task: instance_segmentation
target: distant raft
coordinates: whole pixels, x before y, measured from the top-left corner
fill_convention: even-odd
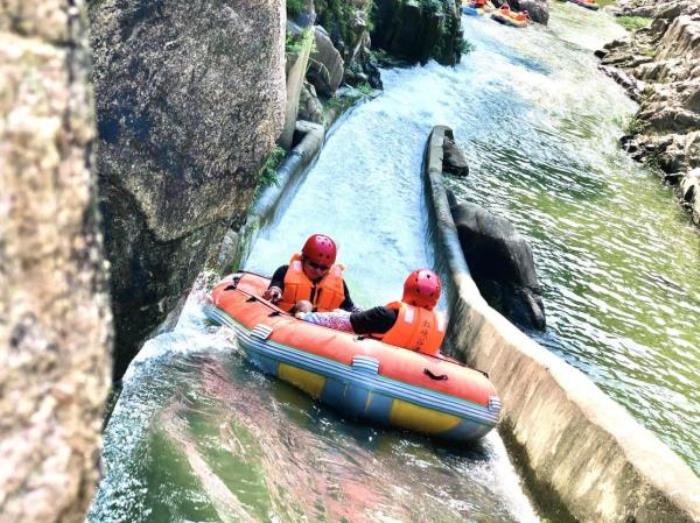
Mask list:
[[[466,5],[462,5],[461,8],[461,12],[464,14],[471,16],[479,16],[484,14],[484,10],[482,9]]]
[[[507,25],[520,28],[527,26],[529,22],[529,16],[524,12],[515,12],[508,9],[502,9],[502,8],[495,11],[491,14],[491,17],[498,22]]]
[[[588,9],[593,10],[597,10],[601,7],[600,6],[595,0],[568,0],[571,2]]]
[[[444,356],[434,357],[392,346],[371,338],[333,330],[296,319],[261,297],[270,282],[266,277],[246,272],[239,272],[228,277],[216,286],[211,293],[211,304],[205,307],[204,313],[211,321],[234,329],[239,344],[249,360],[263,371],[292,384],[325,403],[337,409],[344,415],[368,420],[379,424],[403,428],[453,441],[473,441],[487,434],[498,423],[501,404],[494,387],[485,375]]]

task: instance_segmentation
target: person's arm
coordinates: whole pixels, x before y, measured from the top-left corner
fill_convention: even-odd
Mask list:
[[[272,277],[268,288],[263,295],[263,298],[275,303],[281,299],[284,287],[284,280],[289,265],[283,265],[276,270]]]
[[[384,306],[379,306],[363,311],[350,314],[350,322],[355,333],[360,334],[382,334],[387,332],[395,323],[398,315],[397,311]]]
[[[341,304],[339,308],[345,311],[353,313],[363,311],[354,304],[352,300],[346,283],[343,281],[344,290],[345,298]]]

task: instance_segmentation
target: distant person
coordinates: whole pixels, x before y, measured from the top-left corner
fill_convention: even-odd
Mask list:
[[[337,246],[329,236],[321,234],[313,234],[306,241],[301,252],[293,255],[288,265],[280,266],[273,275],[270,284],[263,297],[287,312],[293,312],[298,301],[310,301],[314,311],[327,312],[340,309],[350,312],[357,310],[350,297],[349,291],[343,279],[344,266],[336,264]]]
[[[385,343],[435,356],[439,353],[445,334],[445,323],[443,315],[433,310],[439,299],[441,292],[441,283],[438,275],[431,270],[421,269],[413,272],[405,280],[403,294],[401,301],[392,302],[384,306],[379,306],[363,311],[349,313],[338,311],[327,313],[310,312],[311,304],[300,302],[297,307],[296,317],[308,322],[342,331],[368,335]]]

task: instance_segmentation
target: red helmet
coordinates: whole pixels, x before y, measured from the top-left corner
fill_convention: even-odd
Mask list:
[[[433,271],[426,269],[422,269],[411,272],[405,281],[402,301],[408,304],[421,307],[432,310],[438,302],[441,292],[441,284],[439,276]]]
[[[313,262],[329,266],[333,264],[336,260],[337,248],[335,243],[329,236],[321,234],[312,234],[306,241],[302,250],[302,255]]]

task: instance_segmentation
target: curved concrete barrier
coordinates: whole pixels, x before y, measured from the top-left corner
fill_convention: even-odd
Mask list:
[[[526,336],[484,301],[472,279],[463,256],[442,180],[443,138],[450,128],[439,126],[433,129],[426,146],[423,175],[433,237],[447,276],[451,302],[449,339],[464,360],[488,373],[499,391],[503,406],[500,431],[523,470],[538,503],[557,513],[557,521],[568,519],[596,522],[681,522],[700,521],[700,480],[686,464],[654,435],[637,423],[625,409],[607,396],[582,373],[569,365]]]
[[[296,132],[303,134],[303,138],[287,155],[277,170],[277,178],[275,183],[266,188],[254,204],[246,218],[245,224],[236,232],[231,230],[224,241],[229,244],[222,248],[218,264],[224,272],[240,267],[247,257],[250,248],[260,228],[273,219],[277,213],[282,211],[303,181],[310,165],[314,162],[322,148],[326,134],[323,125],[305,121],[297,121],[296,126]]]

